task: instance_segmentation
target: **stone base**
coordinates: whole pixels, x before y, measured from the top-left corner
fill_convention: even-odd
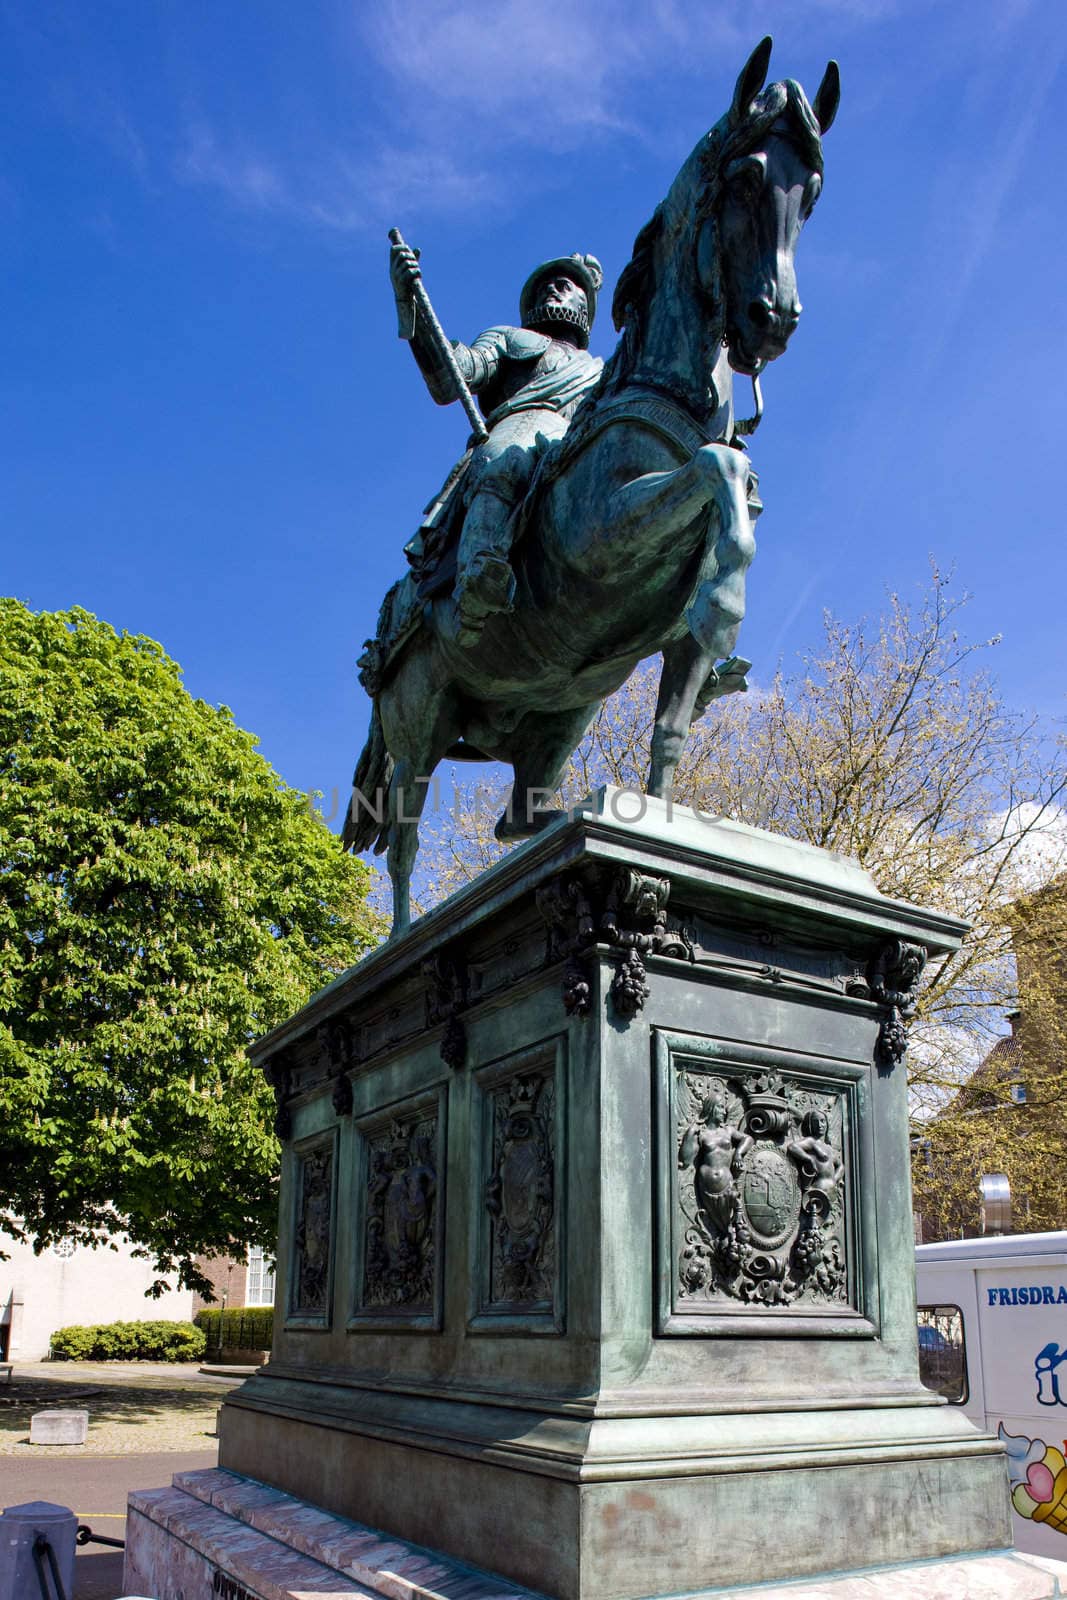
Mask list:
[[[936,1559],[1006,1545],[1011,1539],[1005,1468],[995,1440],[977,1433],[959,1410],[935,1402],[862,1409],[847,1407],[706,1415],[641,1415],[639,1394],[615,1397],[615,1416],[564,1415],[310,1383],[275,1375],[269,1382],[271,1412],[251,1408],[253,1379],[231,1399],[220,1455],[222,1468],[251,1477],[258,1462],[278,1490],[412,1543],[444,1550],[455,1560],[503,1574],[512,1585],[559,1600],[642,1600],[716,1585],[729,1588],[849,1568]]]
[[[529,1591],[420,1547],[328,1513],[249,1478],[222,1470],[175,1474],[172,1487],[130,1494],[124,1584],[128,1592],[149,1594],[160,1600],[305,1600],[312,1594],[351,1600],[534,1600]],[[1001,1550],[806,1578],[795,1583],[692,1590],[693,1599],[753,1600],[938,1600],[1050,1600],[1067,1596],[1067,1564]]]
[[[124,1586],[128,1592],[150,1594],[158,1600],[215,1600],[301,1600],[309,1594],[340,1596],[353,1600],[380,1596],[387,1600],[527,1600],[527,1592],[501,1580],[320,1509],[249,1478],[222,1470],[175,1473],[172,1488],[131,1492],[128,1505]]]

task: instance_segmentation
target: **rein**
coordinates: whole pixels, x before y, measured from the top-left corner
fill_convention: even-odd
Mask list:
[[[759,379],[759,375],[752,375],[751,380],[755,410],[751,418],[735,420],[731,444],[736,439],[754,434],[763,418],[764,410],[764,403]]]
[[[714,441],[709,430],[698,422],[686,406],[671,396],[662,392],[635,393],[623,391],[619,396],[596,407],[580,437],[575,439],[573,452],[567,450],[568,439],[566,435],[556,459],[557,471],[608,427],[617,422],[634,421],[641,423],[681,450],[686,460],[700,448]]]

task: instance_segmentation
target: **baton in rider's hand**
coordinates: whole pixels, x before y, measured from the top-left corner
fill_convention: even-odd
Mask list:
[[[434,311],[421,276],[418,251],[408,247],[399,230],[395,228],[388,233],[392,249],[391,274],[398,301],[399,336],[410,342],[414,338],[417,319],[421,318],[427,339],[448,372],[464,410],[470,422],[475,442],[480,443],[489,437],[488,430],[472,393],[457,363],[454,351]]]

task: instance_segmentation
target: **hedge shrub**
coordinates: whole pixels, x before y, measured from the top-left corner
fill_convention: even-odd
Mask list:
[[[189,1321],[157,1321],[117,1322],[101,1325],[73,1325],[57,1330],[51,1337],[51,1357],[57,1360],[146,1360],[174,1362],[203,1360],[206,1345],[203,1332]]]
[[[208,1352],[221,1347],[260,1351],[271,1349],[274,1311],[272,1306],[200,1310],[195,1319],[196,1326],[205,1334]],[[222,1336],[220,1342],[219,1331],[220,1318],[222,1322]]]

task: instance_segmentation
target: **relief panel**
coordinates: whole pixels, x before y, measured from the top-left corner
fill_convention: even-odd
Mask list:
[[[356,1180],[357,1253],[355,1305],[349,1327],[391,1327],[433,1331],[441,1327],[446,1099],[443,1091],[435,1091],[362,1119],[358,1125],[359,1149]]]
[[[562,1041],[554,1041],[484,1069],[477,1075],[482,1151],[479,1174],[476,1291],[471,1327],[479,1331],[562,1332],[563,1088],[561,1079]]]
[[[336,1166],[336,1136],[332,1133],[298,1144],[294,1149],[295,1167],[292,1260],[289,1281],[287,1325],[328,1328],[331,1318],[335,1180]]]
[[[753,1318],[765,1334],[771,1321],[789,1332],[826,1333],[828,1320],[840,1323],[838,1331],[871,1332],[861,1283],[857,1156],[858,1076],[848,1063],[814,1063],[776,1051],[735,1050],[724,1044],[659,1037],[660,1073],[660,1332],[742,1332]]]

